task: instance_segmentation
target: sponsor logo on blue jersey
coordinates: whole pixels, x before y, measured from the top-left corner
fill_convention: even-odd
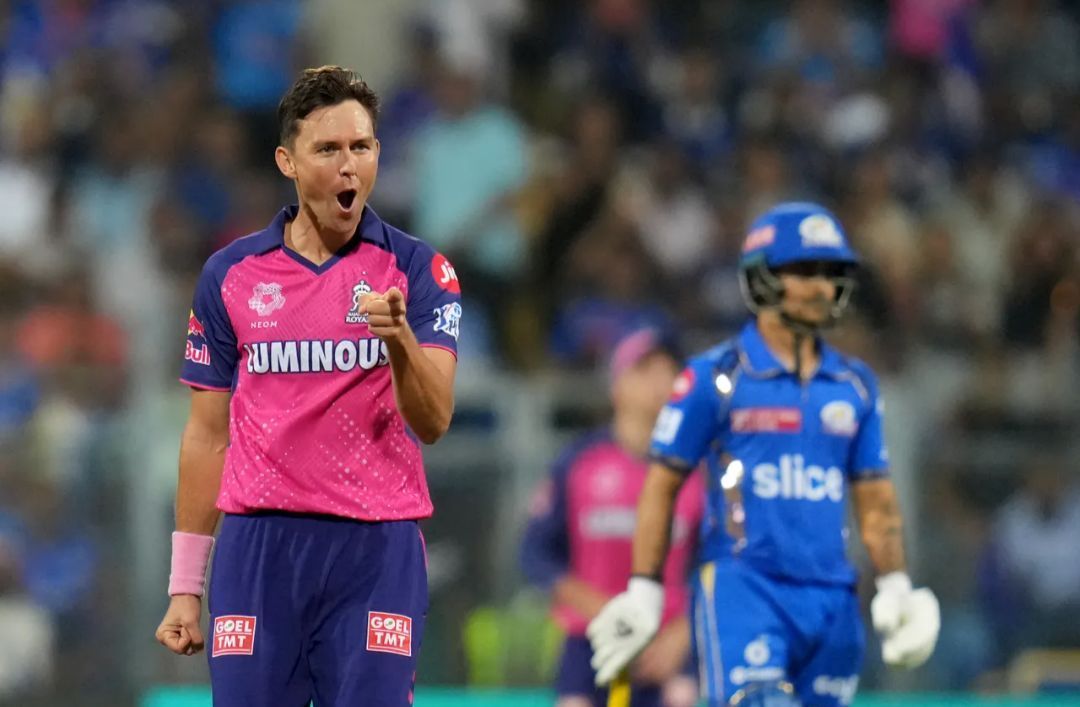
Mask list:
[[[834,466],[826,468],[816,465],[807,465],[802,454],[782,454],[777,464],[762,463],[753,467],[751,474],[753,493],[760,498],[769,500],[778,498],[810,501],[814,502],[831,501],[838,503],[844,499],[844,474],[840,469]]]

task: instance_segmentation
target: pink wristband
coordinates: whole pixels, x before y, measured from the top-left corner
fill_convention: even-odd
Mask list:
[[[177,531],[172,534],[171,570],[168,591],[169,596],[183,594],[203,596],[207,568],[214,541],[212,536]]]

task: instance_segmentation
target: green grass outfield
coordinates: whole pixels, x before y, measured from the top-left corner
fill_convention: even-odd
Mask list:
[[[1080,695],[1048,695],[1037,697],[980,697],[964,695],[884,694],[859,695],[853,705],[859,707],[1080,707]],[[554,701],[553,694],[545,690],[469,690],[454,688],[417,688],[415,702],[416,707],[550,707]],[[139,707],[211,707],[209,688],[194,687],[190,688],[158,688],[148,691]]]

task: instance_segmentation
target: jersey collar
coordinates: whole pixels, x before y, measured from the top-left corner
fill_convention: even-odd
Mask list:
[[[387,239],[384,224],[371,205],[365,204],[357,230],[361,239],[385,248],[387,244]],[[268,229],[278,235],[279,240],[283,245],[285,223],[295,219],[299,210],[298,204],[290,204],[279,211],[270,225]]]
[[[774,377],[788,372],[769,349],[759,331],[755,320],[750,320],[743,328],[739,335],[742,364],[746,371],[755,377]],[[836,377],[844,372],[843,358],[834,348],[818,337],[817,342],[821,357],[819,368],[815,375],[823,374],[832,377]]]

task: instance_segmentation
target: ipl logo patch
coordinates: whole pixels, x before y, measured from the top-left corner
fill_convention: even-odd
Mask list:
[[[282,292],[282,286],[277,283],[268,283],[260,282],[254,286],[252,297],[248,300],[249,307],[263,317],[268,316],[285,305],[285,298]]]
[[[345,317],[345,322],[353,324],[360,323],[367,323],[368,317],[366,313],[362,314],[360,311],[364,296],[370,294],[373,290],[365,280],[362,280],[353,287],[352,294],[351,306]]]

